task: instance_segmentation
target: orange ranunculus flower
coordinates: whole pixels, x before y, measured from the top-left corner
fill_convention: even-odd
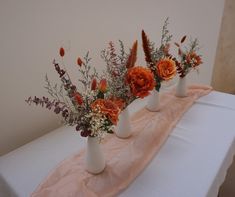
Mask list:
[[[129,69],[126,76],[126,83],[129,84],[130,88],[131,91],[133,95],[138,97],[143,98],[146,96],[148,96],[150,91],[155,87],[155,82],[153,73],[149,70],[149,69],[138,66],[137,66]]]
[[[99,85],[99,87],[98,87],[100,91],[100,92],[105,93],[107,90],[107,83],[106,79],[101,79]]]
[[[202,65],[202,62],[201,57],[194,52],[190,52],[192,53],[188,53],[186,56],[186,60],[187,64],[193,65],[191,66],[194,67],[194,68],[200,65],[201,63]]]
[[[98,110],[103,114],[109,118],[112,123],[116,125],[118,120],[118,116],[120,112],[120,110],[118,106],[113,102],[109,99],[98,99],[94,101],[91,105],[91,109],[94,111]]]
[[[167,80],[165,81],[172,79],[176,74],[176,65],[175,61],[171,60],[173,59],[168,58],[164,58],[162,59],[156,63],[157,70],[156,71],[158,75],[162,80]]]
[[[109,99],[116,104],[119,108],[121,111],[123,109],[125,105],[125,102],[122,98],[112,97]]]

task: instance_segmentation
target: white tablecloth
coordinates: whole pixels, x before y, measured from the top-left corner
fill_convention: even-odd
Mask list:
[[[235,153],[235,96],[214,91],[209,94],[199,99],[184,115],[172,132],[164,145],[152,161],[127,189],[120,194],[121,197],[128,197],[132,196],[139,197],[145,196],[152,197],[216,197],[220,186],[224,180],[228,168]],[[10,153],[0,157],[0,197],[6,197],[10,196],[25,197],[29,196],[53,168],[62,160],[75,153],[85,146],[86,139],[82,138],[70,127],[62,127]],[[143,106],[145,102],[137,102],[132,103],[131,109],[131,113],[133,113]]]

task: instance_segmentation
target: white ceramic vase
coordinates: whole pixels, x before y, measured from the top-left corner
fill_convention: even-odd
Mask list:
[[[151,91],[151,94],[148,99],[146,107],[149,111],[155,112],[160,110],[160,94],[157,90],[153,89],[155,90]]]
[[[100,173],[104,170],[105,166],[105,158],[102,150],[100,144],[98,137],[92,137],[88,136],[87,141],[86,158],[85,163],[86,169],[89,173],[96,174]]]
[[[176,94],[174,94],[178,97],[186,97],[187,95],[187,85],[186,76],[184,77],[179,77],[178,83],[176,89]]]
[[[115,134],[118,136],[116,137],[122,138],[126,138],[130,136],[131,134],[131,129],[130,116],[128,107],[127,107],[120,113],[119,118],[115,132]]]

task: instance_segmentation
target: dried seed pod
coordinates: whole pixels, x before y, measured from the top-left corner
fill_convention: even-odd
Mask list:
[[[150,65],[152,65],[153,62],[151,56],[151,50],[149,46],[150,45],[149,40],[145,32],[144,31],[143,29],[142,31],[142,44],[145,56],[145,58],[146,62]]]
[[[107,92],[108,86],[107,88],[107,83],[106,79],[101,79],[99,84],[99,88],[98,86],[100,92],[104,93]]]
[[[62,46],[59,51],[60,56],[63,57],[65,54],[64,48]]]
[[[83,63],[80,57],[78,57],[77,61],[77,65],[82,66]]]
[[[178,47],[180,47],[180,45],[179,44],[175,42],[174,44]]]
[[[181,42],[182,43],[185,41],[186,37],[186,35],[182,37]]]
[[[126,68],[129,68],[134,67],[135,64],[137,59],[137,50],[138,44],[137,40],[136,40],[133,45],[131,50],[126,64]]]
[[[97,80],[94,78],[92,81],[91,86],[91,90],[96,90],[97,86]]]
[[[180,48],[179,47],[178,52],[179,56],[183,55],[182,54],[182,52]]]

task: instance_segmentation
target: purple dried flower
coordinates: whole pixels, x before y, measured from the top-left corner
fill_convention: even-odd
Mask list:
[[[69,117],[68,116],[68,110],[66,108],[64,111],[63,109],[62,116],[65,118]]]
[[[58,114],[60,113],[61,109],[61,108],[57,106],[54,110],[55,113]]]
[[[90,135],[91,133],[91,131],[85,130],[83,132],[82,130],[80,134],[82,137],[86,137]]]
[[[79,123],[76,127],[76,131],[79,131],[80,130],[80,126]]]

